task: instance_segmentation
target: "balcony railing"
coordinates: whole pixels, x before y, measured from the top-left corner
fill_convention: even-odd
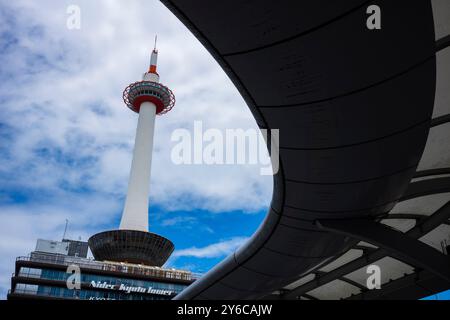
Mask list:
[[[200,278],[201,274],[193,273],[188,271],[173,269],[167,269],[158,267],[116,262],[104,262],[96,261],[92,259],[45,253],[38,252],[34,252],[29,256],[21,256],[16,259],[18,261],[29,261],[50,264],[63,265],[67,266],[72,265],[76,265],[81,268],[95,270],[119,272],[126,274],[149,276],[164,279],[174,279],[190,281]]]

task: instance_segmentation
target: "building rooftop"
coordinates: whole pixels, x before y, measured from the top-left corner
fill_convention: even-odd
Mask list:
[[[146,276],[164,279],[174,279],[188,281],[196,280],[200,275],[189,271],[143,265],[118,262],[101,261],[97,261],[91,258],[84,258],[57,254],[53,254],[38,252],[33,252],[28,256],[21,256],[16,259],[17,262],[21,261],[62,266],[77,265],[82,269],[91,270],[96,270],[116,272],[126,274],[130,276]]]

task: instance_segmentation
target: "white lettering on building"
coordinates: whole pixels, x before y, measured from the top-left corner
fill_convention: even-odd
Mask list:
[[[106,282],[95,281],[91,281],[90,286],[94,288],[108,289],[122,291],[128,293],[144,293],[148,294],[167,295],[173,295],[174,293],[173,291],[169,290],[159,289],[155,289],[151,287],[145,288],[146,287],[134,286],[128,286],[124,284],[116,285],[109,284]]]

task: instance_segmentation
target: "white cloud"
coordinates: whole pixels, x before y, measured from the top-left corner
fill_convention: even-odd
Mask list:
[[[158,33],[160,54],[159,67],[162,82],[170,86],[176,94],[177,104],[172,112],[157,119],[152,177],[152,200],[171,210],[192,207],[215,211],[240,209],[254,211],[268,205],[272,184],[271,177],[260,176],[258,166],[177,166],[170,161],[170,151],[174,143],[170,141],[171,132],[180,126],[191,128],[195,120],[202,120],[205,128],[255,128],[256,124],[240,95],[212,57],[173,15],[157,1],[132,1],[127,3],[108,1],[74,1],[80,6],[82,19],[81,30],[67,30],[65,26],[67,2],[41,1],[37,3],[26,1],[18,1],[7,4],[14,12],[15,25],[13,30],[18,39],[18,44],[2,57],[2,62],[15,77],[2,85],[0,95],[15,98],[5,103],[1,117],[15,130],[14,139],[10,146],[11,158],[4,163],[3,170],[16,173],[15,183],[36,188],[59,188],[62,181],[75,187],[82,186],[101,192],[124,195],[127,183],[137,116],[125,107],[121,99],[121,93],[127,84],[138,80],[147,66],[154,33]],[[59,161],[35,158],[38,147],[58,150],[62,155],[77,161],[89,159],[89,165],[68,167]],[[152,12],[152,19],[148,19],[148,12]],[[33,181],[23,181],[33,176]]]
[[[175,92],[177,103],[173,111],[157,119],[152,174],[151,201],[166,211],[202,209],[217,212],[232,210],[256,211],[268,206],[272,189],[272,177],[260,176],[258,166],[177,166],[170,162],[170,134],[175,128],[192,127],[195,120],[202,120],[205,128],[256,128],[256,123],[240,95],[212,57],[186,28],[158,1],[139,0],[129,1],[34,1],[19,0],[0,3],[0,57],[2,64],[0,71],[0,187],[7,192],[0,192],[0,291],[9,287],[9,277],[14,267],[14,257],[32,251],[37,238],[57,239],[61,236],[65,218],[69,218],[74,237],[80,235],[84,238],[116,221],[123,205],[130,166],[137,116],[126,108],[122,100],[122,91],[131,82],[138,81],[147,67],[154,34],[158,34],[160,80]],[[66,8],[70,3],[81,7],[81,30],[67,30],[66,25]],[[244,239],[234,238],[215,247],[191,250],[197,255],[224,254]],[[14,192],[26,193],[30,198],[23,202],[14,203]],[[177,223],[168,219],[165,224]]]
[[[193,247],[185,249],[177,250],[173,253],[172,258],[184,257],[209,258],[215,258],[224,257],[232,253],[246,241],[249,239],[246,237],[233,237],[233,238],[209,245],[201,248]]]
[[[184,224],[193,222],[197,219],[196,218],[188,216],[176,216],[178,217],[168,218],[170,219],[165,219],[160,223],[162,227],[163,226],[173,226],[182,223]]]
[[[22,255],[26,255],[35,248],[36,239],[41,238],[51,240],[60,240],[64,234],[65,219],[69,220],[66,237],[72,239],[80,238],[85,241],[103,225],[107,226],[113,216],[117,216],[120,211],[122,204],[117,200],[96,195],[88,195],[78,198],[68,194],[60,194],[60,201],[47,204],[35,204],[31,206],[27,204],[8,204],[0,206],[0,254],[2,258],[0,265],[0,297],[5,295],[10,285],[10,277],[13,271],[16,257]]]

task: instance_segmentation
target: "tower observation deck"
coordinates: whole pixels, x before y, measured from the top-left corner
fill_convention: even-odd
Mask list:
[[[148,71],[144,73],[142,80],[128,85],[123,93],[123,100],[130,109],[139,114],[132,162],[127,194],[119,229],[101,232],[92,236],[88,242],[91,250],[96,260],[136,263],[154,266],[162,266],[174,250],[174,246],[171,241],[157,234],[149,232],[148,216],[149,196],[155,117],[166,113],[172,109],[175,103],[175,98],[173,92],[159,82],[159,75],[156,70],[158,52],[155,46],[151,54],[150,65]]]

